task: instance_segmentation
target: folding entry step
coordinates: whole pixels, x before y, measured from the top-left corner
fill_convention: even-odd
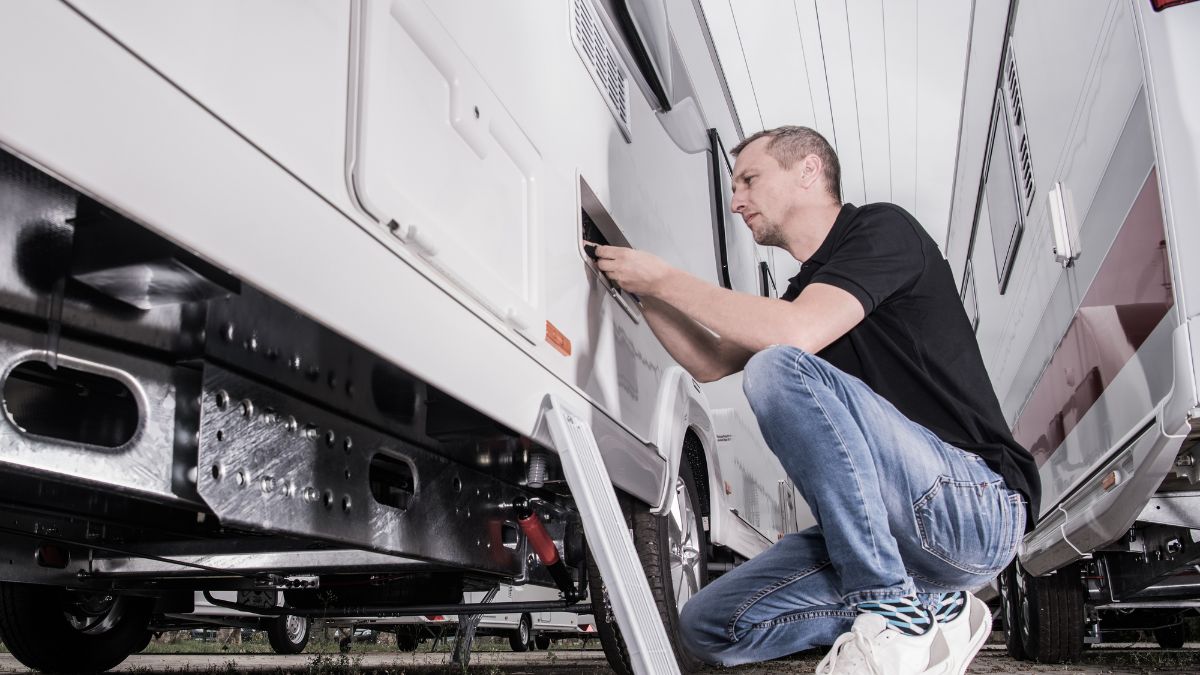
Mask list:
[[[574,414],[549,394],[544,403],[544,418],[570,488],[580,512],[590,551],[601,573],[635,672],[644,675],[678,675],[678,666],[641,565],[638,558],[593,434],[585,420]]]

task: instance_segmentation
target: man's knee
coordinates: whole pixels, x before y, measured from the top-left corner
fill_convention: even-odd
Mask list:
[[[758,406],[778,399],[783,384],[786,378],[794,375],[798,361],[806,354],[798,348],[784,345],[774,345],[758,352],[749,359],[743,371],[743,391],[753,406]]]
[[[706,607],[702,594],[692,598],[681,610],[679,620],[679,634],[685,648],[697,658],[711,664],[721,664],[721,654],[732,645],[726,633],[718,612],[714,612],[712,607]]]

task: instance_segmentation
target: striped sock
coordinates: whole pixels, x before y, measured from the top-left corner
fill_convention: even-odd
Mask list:
[[[890,625],[904,634],[913,636],[925,634],[932,627],[932,614],[924,607],[919,602],[915,596],[906,596],[894,599],[864,602],[857,605],[858,613],[873,613],[882,615],[887,619]]]
[[[957,592],[943,593],[940,597],[934,596],[936,603],[936,608],[932,611],[938,623],[945,623],[952,621],[960,615],[966,606],[966,591],[959,591]],[[934,607],[934,602],[931,601],[930,605]]]

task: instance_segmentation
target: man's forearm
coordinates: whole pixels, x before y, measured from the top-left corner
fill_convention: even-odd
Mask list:
[[[720,335],[726,345],[752,354],[770,345],[788,342],[782,338],[793,331],[794,322],[782,305],[783,301],[739,293],[709,284],[685,272],[677,270],[674,278],[655,299],[697,323]]]
[[[849,292],[831,285],[819,283],[810,284],[795,300],[788,301],[745,294],[714,286],[681,270],[672,270],[664,283],[654,290],[654,297],[719,335],[722,349],[752,354],[777,344],[793,345],[815,355],[860,322],[864,316],[864,306]]]
[[[713,374],[718,377],[741,368],[749,356],[773,345],[792,345],[815,355],[842,336],[864,319],[866,303],[849,291],[834,285],[817,282],[808,284],[795,299],[788,301],[740,293],[712,285],[686,272],[671,267],[653,254],[620,247],[596,246],[598,268],[628,291],[640,295],[654,317],[648,319],[652,328],[675,358],[697,376]]]
[[[734,349],[703,326],[660,299],[645,296],[642,300],[643,312],[652,331],[674,359],[697,380],[704,382],[716,380],[740,369],[750,354],[739,349]]]

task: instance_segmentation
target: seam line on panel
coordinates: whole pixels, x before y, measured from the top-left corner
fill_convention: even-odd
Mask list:
[[[881,22],[883,30],[884,73],[885,107],[885,117],[887,121],[888,177],[888,201],[894,203],[893,168],[892,137],[892,129],[890,111],[890,82],[888,66],[886,7],[887,2],[883,2],[880,6],[881,12]]]
[[[857,125],[856,131],[859,143],[860,169],[863,185],[863,202],[868,204],[867,189],[867,182],[865,176],[865,162],[863,148],[861,113],[857,93],[857,83],[852,34],[850,28],[850,15],[848,7],[848,0],[843,0],[844,10],[846,15],[847,37],[850,52],[851,80],[855,109]]]
[[[823,28],[821,24],[819,4],[814,1],[814,9],[816,16],[821,55],[822,55],[822,64],[825,80],[827,99],[834,139],[833,144],[836,152],[838,147],[838,135],[836,125],[836,119],[833,114],[831,90],[829,82],[828,70],[826,54],[824,47],[823,32]],[[839,190],[842,186],[838,186]]]
[[[765,122],[763,117],[761,105],[759,102],[752,72],[751,71],[748,58],[741,35],[732,0],[728,0],[731,16],[739,44],[748,77],[752,95],[754,99],[760,122],[760,129],[765,129]]]
[[[804,69],[805,83],[809,90],[809,95],[810,109],[812,113],[812,128],[817,128],[817,120],[815,110],[815,103],[812,90],[810,73],[809,71],[803,33],[798,14],[797,0],[793,0],[793,10],[796,27],[801,49],[800,50],[802,64]]]

